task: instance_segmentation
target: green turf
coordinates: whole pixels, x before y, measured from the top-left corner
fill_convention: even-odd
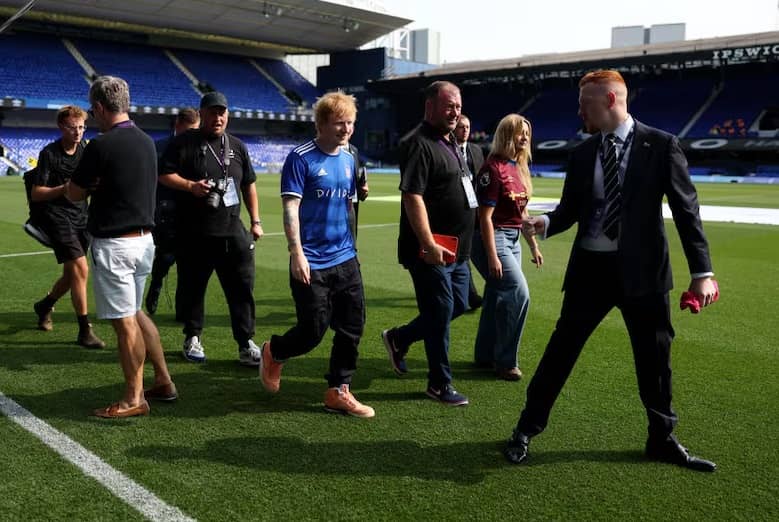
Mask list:
[[[721,469],[710,475],[641,460],[646,423],[637,394],[630,349],[619,314],[611,313],[589,342],[554,411],[548,431],[533,441],[531,465],[513,468],[499,454],[524,400],[527,379],[514,383],[499,382],[469,365],[479,314],[467,314],[453,323],[451,353],[456,387],[472,399],[468,408],[445,408],[424,398],[426,366],[422,346],[412,348],[409,375],[401,379],[392,374],[379,338],[381,329],[409,320],[416,312],[410,278],[395,261],[399,204],[369,200],[361,207],[359,245],[368,306],[367,324],[353,390],[358,398],[376,408],[376,419],[362,420],[324,414],[321,408],[330,337],[309,355],[292,361],[284,368],[281,392],[276,397],[263,393],[255,370],[238,367],[225,302],[215,277],[209,291],[204,342],[209,360],[205,365],[185,364],[178,353],[182,337],[165,291],[156,318],[181,398],[175,405],[154,405],[149,418],[105,422],[86,415],[119,396],[123,385],[110,325],[96,321],[97,330],[110,344],[105,351],[86,351],[73,344],[77,328],[67,298],[56,305],[54,332],[36,332],[30,304],[44,294],[59,271],[51,254],[0,258],[0,390],[171,504],[199,520],[430,520],[601,519],[776,520],[779,423],[776,404],[779,393],[776,342],[779,326],[773,303],[779,287],[779,227],[750,225],[706,224],[723,300],[696,317],[674,308],[674,402],[680,416],[677,435],[697,453],[717,461]],[[7,419],[0,418],[0,519],[102,520],[141,517]],[[287,256],[281,230],[277,176],[267,175],[258,181],[266,233],[257,250],[257,340],[282,332],[295,320],[286,272]],[[521,351],[521,367],[531,376],[560,310],[560,287],[573,233],[569,232],[542,244],[546,264],[541,272],[525,264],[533,301]],[[0,254],[44,250],[21,231],[25,210],[20,180],[0,178]],[[776,207],[777,187],[713,186],[699,186],[702,204],[723,196],[716,204]],[[670,235],[677,299],[689,276],[674,232]],[[397,177],[371,177],[372,196],[397,195]],[[560,181],[539,180],[537,195],[559,196]],[[172,296],[176,278],[169,278],[167,295]]]

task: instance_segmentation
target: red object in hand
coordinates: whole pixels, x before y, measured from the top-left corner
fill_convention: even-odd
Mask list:
[[[699,313],[702,306],[696,295],[689,290],[682,293],[680,301],[680,309],[683,310],[689,308],[691,312],[695,314]],[[715,288],[715,293],[711,302],[716,302],[719,298],[719,289],[716,280],[711,280]]]

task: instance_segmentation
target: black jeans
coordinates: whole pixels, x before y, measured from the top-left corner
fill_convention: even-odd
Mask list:
[[[247,232],[233,237],[210,237],[188,238],[184,241],[179,241],[176,256],[178,267],[178,280],[176,294],[176,315],[178,320],[184,323],[183,333],[188,337],[201,335],[204,324],[204,299],[210,277],[215,270],[228,303],[234,340],[241,346],[254,337],[255,321],[255,303],[253,293],[255,272],[254,255],[254,244]]]
[[[358,346],[363,332],[365,321],[365,303],[363,287],[358,260],[354,258],[331,268],[311,271],[310,285],[306,285],[290,276],[290,285],[296,309],[297,323],[282,336],[273,335],[271,339],[271,348],[273,357],[278,360],[284,360],[310,352],[320,343],[329,326],[335,332],[327,377],[329,387],[336,387],[342,384],[350,384],[355,371],[358,354]]]
[[[669,298],[667,293],[626,298],[620,284],[616,253],[603,253],[580,250],[577,254],[577,264],[566,288],[560,316],[538,367],[527,389],[527,401],[518,424],[518,430],[532,437],[544,430],[548,422],[551,409],[589,336],[614,306],[620,308],[631,342],[640,397],[647,413],[649,437],[658,440],[665,440],[671,433],[678,419],[671,406],[671,382],[670,349],[674,333],[670,320]]]

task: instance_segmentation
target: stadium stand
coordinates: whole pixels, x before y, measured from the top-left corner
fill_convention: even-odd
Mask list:
[[[247,146],[252,165],[256,171],[266,171],[275,169],[279,171],[290,151],[302,141],[298,138],[276,137],[250,135],[237,135]]]
[[[256,59],[256,62],[271,76],[288,91],[290,91],[300,97],[301,100],[312,105],[321,94],[319,90],[309,82],[293,68],[285,62],[280,60],[266,59]]]
[[[20,33],[11,35],[0,35],[0,47],[3,51],[0,55],[0,97],[7,96],[25,99],[27,107],[46,108],[48,104],[77,103],[84,106],[88,105],[87,96],[89,84],[85,77],[85,72],[65,47],[61,39],[39,33]]]
[[[510,84],[484,84],[472,86],[462,86],[463,112],[468,115],[471,120],[471,134],[478,132],[486,132],[491,135],[501,118],[512,112],[518,112],[528,100],[524,90]]]
[[[28,169],[35,166],[40,151],[49,143],[59,137],[59,132],[55,129],[42,129],[10,128],[0,127],[0,142],[6,150],[6,154],[9,159],[23,168]]]
[[[648,80],[634,80],[630,85],[636,94],[630,103],[630,112],[639,120],[649,125],[665,130],[677,135],[703,105],[711,94],[714,87],[713,81],[705,79],[669,78],[655,78]]]
[[[199,101],[200,96],[191,84],[189,80],[164,53],[162,49],[155,47],[95,40],[79,39],[72,41],[84,57],[99,75],[108,74],[121,77],[127,81],[130,87],[132,103],[139,106],[170,107],[193,106]],[[121,55],[121,60],[116,59]]]
[[[523,113],[530,121],[533,126],[533,141],[537,143],[544,140],[561,139],[570,139],[574,137],[581,126],[581,121],[577,118],[578,106],[578,87],[560,87],[552,86],[541,91],[533,102]]]
[[[177,50],[173,53],[199,80],[224,93],[231,105],[230,110],[260,110],[276,112],[287,112],[290,108],[290,103],[279,91],[273,83],[254,67],[243,57],[199,51],[183,50]]]
[[[766,107],[779,105],[779,76],[753,71],[737,75],[733,75],[724,81],[723,88],[713,103],[702,115],[687,135],[689,137],[745,137],[750,135],[749,129]]]
[[[38,155],[44,146],[60,137],[59,129],[25,128],[12,128],[0,127],[0,144],[5,149],[7,158],[24,169],[33,167],[37,161]],[[288,153],[301,142],[301,138],[251,135],[238,135],[247,146],[253,166],[256,171],[267,171],[271,169],[280,169]],[[146,131],[155,141],[167,136],[169,132],[161,130]],[[95,136],[98,132],[94,129],[87,129],[87,140]]]

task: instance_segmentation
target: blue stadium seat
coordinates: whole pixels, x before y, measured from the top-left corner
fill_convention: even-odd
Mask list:
[[[231,110],[260,110],[286,113],[291,107],[290,103],[266,77],[250,64],[246,58],[235,56],[198,51],[182,50],[176,50],[174,53],[189,70],[202,82],[208,83],[215,89],[224,93],[229,101]]]
[[[562,139],[566,140],[574,138],[581,126],[581,121],[578,117],[578,87],[565,88],[561,87],[550,87],[543,90],[536,99],[525,111],[525,115],[530,121],[533,127],[533,134],[532,139],[536,144],[540,141]]]
[[[254,170],[264,171],[269,169],[280,169],[290,151],[305,140],[298,138],[239,135],[238,137],[246,144]]]
[[[736,138],[749,136],[748,130],[766,107],[779,105],[779,79],[774,75],[745,72],[738,76],[725,80],[723,88],[712,105],[707,109],[688,134],[689,138],[716,137]]]
[[[76,104],[83,107],[87,106],[89,84],[84,71],[69,52],[59,38],[41,34],[26,34],[0,35],[0,97],[12,97],[26,99],[28,107],[46,108],[48,104]]]
[[[138,106],[167,107],[197,106],[200,97],[187,78],[164,53],[162,48],[104,41],[78,39],[73,41],[81,53],[96,70],[98,74],[108,74],[118,76],[126,80],[130,88],[131,103]]]
[[[702,106],[711,94],[714,87],[713,81],[706,79],[657,78],[643,81],[630,82],[630,90],[636,94],[629,104],[630,113],[641,122],[677,135]]]
[[[317,88],[309,82],[292,67],[282,60],[264,59],[256,59],[256,62],[271,76],[286,89],[295,92],[300,98],[311,106],[321,94]]]

